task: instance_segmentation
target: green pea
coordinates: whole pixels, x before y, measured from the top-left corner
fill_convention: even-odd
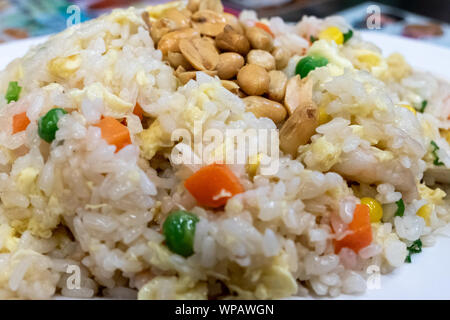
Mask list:
[[[182,256],[187,257],[193,254],[193,246],[196,224],[199,220],[198,216],[186,211],[180,210],[171,213],[166,219],[163,224],[163,232],[166,244],[171,251]]]
[[[296,67],[296,74],[300,75],[301,78],[305,78],[309,73],[311,71],[315,69],[315,68],[322,67],[328,64],[328,60],[326,58],[317,56],[306,56],[299,61]]]
[[[68,113],[64,109],[60,108],[54,108],[47,112],[44,116],[39,119],[38,124],[38,133],[41,138],[46,141],[50,143],[55,139],[55,135],[58,128],[57,124],[59,120],[63,115]]]

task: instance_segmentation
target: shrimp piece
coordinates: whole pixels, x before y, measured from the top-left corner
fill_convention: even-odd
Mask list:
[[[418,199],[418,191],[415,177],[411,169],[405,168],[398,159],[392,159],[383,161],[379,160],[376,156],[377,149],[373,147],[360,147],[353,152],[343,154],[339,163],[333,166],[332,170],[340,174],[347,179],[363,183],[372,184],[388,183],[393,185],[396,189],[402,193],[405,201],[410,202],[414,199]]]

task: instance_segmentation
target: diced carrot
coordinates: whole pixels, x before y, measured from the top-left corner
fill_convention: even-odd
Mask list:
[[[184,184],[187,190],[190,192],[200,205],[215,208],[221,207],[227,203],[228,199],[237,194],[244,192],[244,189],[236,175],[229,169],[227,165],[221,164],[211,164],[200,169],[187,179]]]
[[[260,22],[256,22],[255,25],[255,26],[260,28],[264,30],[268,33],[273,37],[275,37],[275,36],[271,30],[270,27],[265,24]]]
[[[136,103],[135,107],[133,111],[133,115],[134,114],[139,117],[142,122],[143,119],[143,112],[144,112],[142,108],[139,103]]]
[[[372,232],[370,220],[370,210],[368,206],[364,204],[357,204],[355,208],[352,222],[348,226],[349,230],[353,233],[346,235],[343,239],[334,241],[335,252],[338,253],[345,247],[351,249],[357,253],[358,252],[372,243]]]
[[[25,130],[30,123],[30,121],[27,116],[26,113],[27,112],[23,112],[13,116],[13,131],[12,133],[14,134]]]
[[[104,117],[95,125],[101,129],[101,135],[103,139],[107,141],[108,144],[116,146],[116,152],[117,152],[127,145],[131,144],[131,140],[128,128],[122,124],[114,118],[110,117]]]

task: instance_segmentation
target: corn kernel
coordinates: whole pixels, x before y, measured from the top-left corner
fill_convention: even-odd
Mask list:
[[[329,122],[332,118],[329,114],[328,115],[323,107],[320,107],[319,110],[319,125],[325,124],[325,123]]]
[[[430,220],[433,209],[433,205],[431,204],[425,204],[417,211],[416,215],[422,217],[425,221],[427,226],[431,225],[430,224]]]
[[[334,27],[329,27],[325,29],[320,32],[318,38],[321,40],[330,40],[335,41],[338,45],[343,44],[344,40],[344,38],[343,34],[339,29],[339,28],[332,26]]]
[[[407,104],[399,104],[399,106],[405,108],[409,110],[415,115],[417,113],[416,109],[415,109],[411,106]]]
[[[383,210],[381,205],[376,199],[368,197],[363,197],[365,198],[361,198],[361,203],[366,205],[369,207],[370,213],[370,220],[372,223],[375,222],[380,222],[381,219],[383,215]]]

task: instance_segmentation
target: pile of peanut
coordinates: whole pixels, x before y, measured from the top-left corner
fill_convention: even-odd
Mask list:
[[[285,152],[295,155],[299,145],[307,143],[317,127],[318,110],[312,100],[312,86],[298,76],[288,79],[283,70],[287,65],[292,55],[285,49],[274,46],[274,38],[269,29],[261,27],[261,23],[243,24],[234,15],[224,12],[220,0],[190,0],[186,9],[170,8],[164,11],[158,19],[151,19],[146,11],[143,17],[149,29],[150,34],[156,46],[163,53],[163,59],[173,67],[179,80],[183,84],[196,77],[196,70],[220,78],[224,87],[244,100],[247,111],[252,112],[257,117],[266,117],[272,119],[275,124],[283,124],[280,130],[280,146]],[[300,127],[299,121],[307,123]],[[306,109],[301,112],[295,109]],[[284,122],[288,114],[288,120]]]

